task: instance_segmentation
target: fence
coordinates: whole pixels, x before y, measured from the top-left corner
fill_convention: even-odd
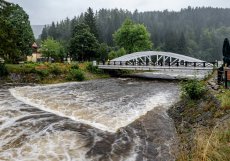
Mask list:
[[[139,61],[109,61],[107,62],[103,61],[102,64],[103,65],[124,66],[170,66],[168,67],[173,66],[180,67],[178,66],[191,67],[214,67],[212,66],[218,67],[218,63],[216,62],[153,62],[145,61],[147,62]]]

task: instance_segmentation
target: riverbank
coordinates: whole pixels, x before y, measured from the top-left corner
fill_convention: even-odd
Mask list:
[[[82,63],[76,64],[50,63],[37,63],[15,64],[6,64],[5,66],[8,74],[5,76],[0,78],[0,83],[2,82],[15,83],[28,83],[47,84],[64,83],[62,82],[79,81],[90,80],[110,77],[109,74],[108,74],[101,70],[96,67],[93,66],[92,63],[86,62]]]
[[[217,160],[226,161],[230,160],[230,155],[229,157],[230,149],[230,91],[222,88],[217,89],[215,88],[209,87],[209,90],[201,97],[197,100],[193,100],[187,97],[182,97],[181,101],[176,104],[168,110],[168,114],[174,121],[178,137],[178,140],[180,140],[180,144],[179,149],[177,156],[177,160],[182,161],[188,160],[195,161],[200,160],[204,161],[209,160]]]

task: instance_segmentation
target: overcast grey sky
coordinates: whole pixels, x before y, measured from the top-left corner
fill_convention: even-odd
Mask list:
[[[16,3],[23,7],[24,9],[30,17],[31,25],[38,25],[49,24],[53,21],[59,21],[67,17],[72,18],[76,15],[77,16],[82,12],[86,11],[89,6],[95,10],[93,11],[103,8],[109,8],[107,9],[116,8],[120,8],[127,9],[131,11],[138,9],[138,11],[144,11],[163,10],[167,9],[171,11],[171,10],[178,11],[182,8],[186,8],[189,6],[196,7],[209,6],[213,7],[230,8],[230,0],[7,0],[10,2]]]

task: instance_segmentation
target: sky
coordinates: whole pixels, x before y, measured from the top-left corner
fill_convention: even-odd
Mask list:
[[[20,5],[26,11],[30,18],[31,25],[40,25],[51,24],[52,21],[56,22],[64,19],[67,17],[72,18],[79,15],[81,13],[86,11],[88,7],[92,7],[94,11],[103,8],[111,9],[116,8],[129,9],[127,10],[133,11],[136,9],[139,11],[161,11],[165,10],[174,11],[178,11],[182,8],[187,8],[188,6],[195,7],[209,7],[230,8],[230,0],[6,0]]]

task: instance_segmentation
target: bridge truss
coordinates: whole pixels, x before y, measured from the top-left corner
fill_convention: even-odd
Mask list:
[[[178,54],[169,52],[149,51],[146,51],[144,52],[138,52],[130,54],[125,55],[107,62],[103,62],[103,64],[99,64],[99,68],[104,69],[120,69],[141,70],[146,70],[165,69],[187,69],[206,70],[210,70],[214,68],[214,67],[219,65],[215,62],[211,63],[194,58],[183,55]]]

